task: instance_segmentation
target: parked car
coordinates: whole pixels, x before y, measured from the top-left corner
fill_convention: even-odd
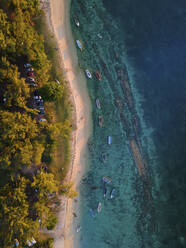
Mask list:
[[[39,96],[39,90],[35,90],[34,92],[34,96]]]
[[[39,121],[44,122],[47,120],[45,118],[41,118],[40,120],[39,118]]]
[[[44,107],[37,107],[37,109],[41,111],[42,110],[44,110]]]
[[[35,79],[31,77],[27,77],[25,81],[28,82],[35,82]]]
[[[27,68],[26,67],[26,72],[34,72],[34,69],[31,67]]]
[[[24,63],[24,68],[28,68],[31,67],[31,64],[27,63],[25,65]]]
[[[34,83],[29,83],[29,87],[38,87],[38,85]]]
[[[27,75],[30,77],[34,77],[34,73],[32,72],[27,72]]]
[[[38,102],[42,102],[43,104],[43,99],[35,99],[37,103]]]
[[[44,115],[45,114],[44,110],[42,110],[38,113],[41,115]]]
[[[42,106],[40,107],[44,106],[43,103],[44,102],[37,102],[37,106]]]
[[[28,240],[27,239],[27,244],[30,248],[32,245],[32,243]]]
[[[41,99],[41,96],[34,96],[35,101],[36,100]]]

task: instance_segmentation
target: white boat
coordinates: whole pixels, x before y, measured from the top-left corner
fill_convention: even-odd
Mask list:
[[[80,41],[78,40],[76,40],[76,43],[79,49],[82,51],[82,45]]]
[[[97,35],[101,40],[103,38],[101,34],[99,32]]]
[[[108,144],[111,145],[111,136],[108,136]]]
[[[77,234],[81,229],[81,226],[78,226],[76,230]]]
[[[87,77],[90,79],[92,78],[92,76],[88,69],[86,69],[85,72]]]
[[[101,211],[102,205],[100,201],[98,204],[97,211],[99,214]]]
[[[75,16],[74,17],[74,21],[77,27],[81,26],[80,25],[78,18]]]
[[[99,99],[97,97],[96,101],[96,105],[98,109],[101,109],[101,105]]]
[[[115,191],[114,187],[111,191],[110,196],[111,199],[114,198]]]
[[[107,176],[103,176],[102,180],[104,181],[102,182],[109,183],[107,184],[111,183],[112,179],[111,178]]]

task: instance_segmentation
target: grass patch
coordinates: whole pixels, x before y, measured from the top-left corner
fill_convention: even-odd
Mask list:
[[[68,119],[72,124],[72,129],[74,129],[74,126],[72,118],[73,106],[70,100],[70,92],[67,86],[67,83],[63,75],[63,71],[60,65],[60,58],[57,43],[54,36],[51,32],[48,26],[44,13],[42,12],[40,16],[35,20],[35,27],[38,32],[43,35],[44,41],[45,51],[51,63],[51,80],[57,80],[64,85],[64,91],[62,99],[54,103],[48,103],[50,102],[45,103],[45,109],[47,114],[47,118],[49,122],[58,122],[63,123]],[[54,175],[57,180],[62,181],[65,177],[68,171],[70,160],[71,155],[71,151],[70,144],[71,135],[69,132],[69,136],[66,138],[59,136],[57,142],[56,148],[53,153],[50,157],[52,157],[49,168]]]
[[[54,36],[51,32],[48,25],[45,15],[43,11],[41,11],[41,15],[37,18],[35,20],[35,27],[38,32],[39,33],[43,35],[44,39],[44,43],[45,51],[49,60],[52,62],[51,65],[51,78],[55,80],[56,79],[60,81],[61,82],[65,82],[65,79],[63,75],[63,71],[60,65],[60,58],[58,50],[58,46]]]

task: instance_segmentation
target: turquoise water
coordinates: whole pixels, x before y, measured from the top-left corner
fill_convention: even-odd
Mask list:
[[[186,92],[184,62],[185,41],[182,23],[184,12],[184,1],[178,4],[165,0],[164,5],[159,1],[145,1],[141,2],[137,1],[93,1],[73,0],[71,8],[71,21],[74,39],[79,39],[83,46],[83,51],[78,50],[79,64],[84,71],[87,67],[94,77],[87,80],[87,86],[92,103],[93,131],[88,144],[89,152],[89,166],[80,183],[80,216],[74,219],[75,226],[81,225],[81,231],[75,234],[76,243],[74,247],[103,248],[117,247],[126,248],[157,248],[162,247],[177,248],[186,247],[186,215],[184,198],[186,193],[184,181],[186,170],[184,166],[185,162],[185,116],[186,111],[185,104]],[[113,181],[109,184],[103,184],[102,176],[109,176]],[[76,27],[73,18],[74,14],[78,17],[81,27]],[[94,76],[96,71],[100,71],[102,78],[101,82]],[[103,128],[98,125],[98,117],[103,116]],[[96,109],[96,98],[100,99],[101,109]],[[99,214],[96,209],[100,201],[102,205],[102,209]],[[114,187],[115,191],[114,198],[110,199],[110,193]],[[106,143],[109,135],[112,139],[112,145]],[[102,162],[102,153],[106,154],[106,161]],[[91,215],[90,208],[94,212],[95,216]],[[108,192],[104,198],[105,187]],[[98,37],[100,33],[102,38]]]

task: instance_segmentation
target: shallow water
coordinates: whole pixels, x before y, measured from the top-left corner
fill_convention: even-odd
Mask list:
[[[76,235],[76,243],[74,247],[104,248],[117,247],[137,248],[141,247],[150,248],[162,247],[177,248],[186,246],[185,200],[184,198],[186,193],[184,179],[186,174],[185,159],[185,116],[186,108],[185,100],[186,94],[184,54],[186,41],[183,26],[183,22],[186,4],[182,0],[178,3],[166,0],[162,2],[158,1],[129,1],[109,0],[102,2],[97,0],[91,1],[73,0],[71,8],[72,26],[74,40],[79,39],[83,46],[83,51],[78,50],[79,64],[83,70],[88,68],[93,75],[93,79],[87,79],[87,85],[93,108],[93,132],[88,144],[89,150],[89,164],[80,184],[80,215],[74,219],[74,228],[80,224],[82,228]],[[102,176],[109,176],[112,180],[111,184],[103,184]],[[79,28],[75,26],[73,19],[75,14],[81,23]],[[101,82],[94,77],[96,71],[100,71],[102,78]],[[103,128],[98,125],[98,117],[103,116]],[[102,108],[97,110],[95,102],[98,97]],[[97,208],[99,202],[102,202],[102,210],[98,215]],[[116,191],[113,199],[110,198],[110,193],[113,187]],[[107,141],[109,134],[112,138],[112,144],[108,145]],[[107,160],[103,163],[101,156],[104,151]],[[95,218],[90,214],[90,207],[95,214]],[[103,197],[105,186],[107,190],[107,196]],[[96,35],[102,34],[102,40]]]

